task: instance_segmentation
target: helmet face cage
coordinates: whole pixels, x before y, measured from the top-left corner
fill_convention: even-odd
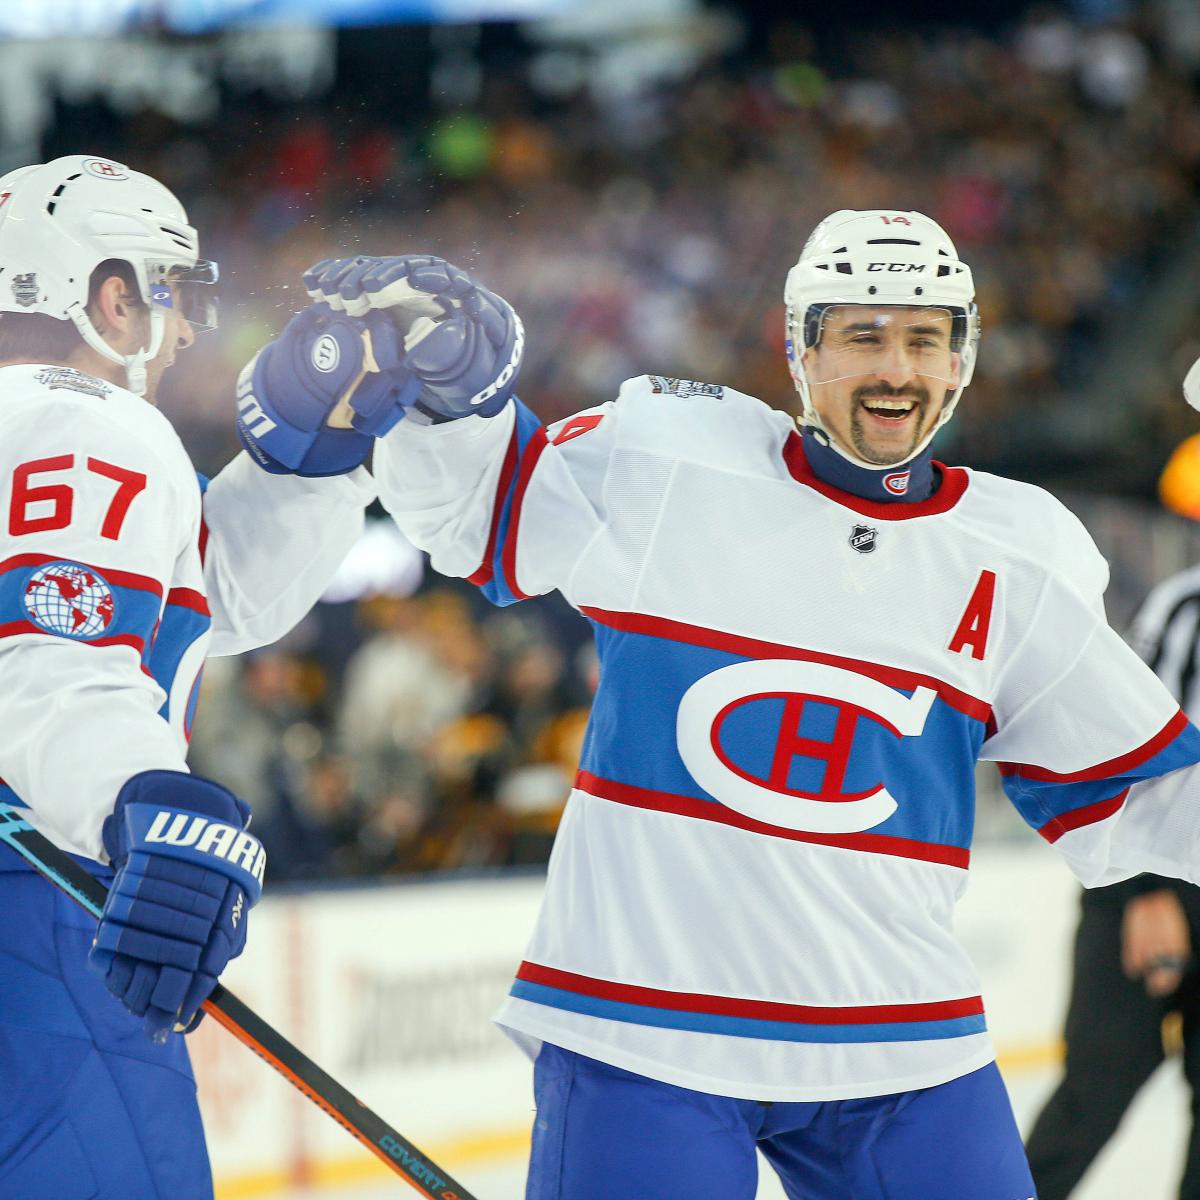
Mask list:
[[[819,345],[831,310],[847,306],[868,306],[877,310],[943,310],[951,316],[950,349],[958,355],[957,386],[946,396],[938,420],[909,458],[922,452],[938,429],[949,420],[974,371],[980,329],[970,269],[962,262],[945,232],[932,219],[915,212],[841,210],[827,218],[815,229],[787,278],[785,296],[789,368],[802,401],[801,422],[828,434],[812,404],[804,351]],[[841,453],[859,460],[834,443]]]

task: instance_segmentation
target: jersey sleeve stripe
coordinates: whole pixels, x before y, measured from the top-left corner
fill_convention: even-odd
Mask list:
[[[132,648],[138,653],[139,657],[144,656],[146,649],[146,640],[133,634],[118,634],[104,637],[80,638],[72,638],[46,630],[28,621],[16,621],[0,625],[0,638],[28,635],[38,635],[57,638],[61,640],[75,642],[92,647],[125,646]]]
[[[1070,831],[1105,820],[1118,812],[1123,805],[1130,789],[1126,788],[1116,796],[1060,814],[1036,830],[1047,842],[1053,843]]]
[[[67,562],[85,567],[97,573],[110,583],[152,593],[161,599],[163,595],[163,585],[152,577],[117,569],[103,568],[66,555],[52,556],[28,553],[11,557],[0,562],[0,574],[25,567],[37,567],[60,562]]]
[[[539,459],[548,444],[545,430],[534,413],[516,399],[514,425],[497,485],[485,558],[468,579],[482,588],[489,601],[501,606],[529,598],[516,581],[516,560],[521,512],[526,492]]]
[[[500,523],[516,466],[518,455],[517,429],[515,425],[508,444],[497,485],[487,546],[479,567],[468,577],[468,581],[481,587],[492,581],[494,573],[493,561]]]
[[[734,654],[748,659],[785,659],[806,661],[839,667],[861,674],[895,688],[908,691],[922,686],[934,690],[942,700],[961,713],[985,724],[994,723],[991,704],[933,677],[904,669],[767,641],[641,613],[609,611],[585,606],[579,610],[590,620],[622,632],[641,634]]]
[[[822,834],[773,825],[754,819],[718,803],[625,784],[581,770],[576,776],[575,787],[590,796],[611,802],[688,818],[713,822],[752,833],[794,841],[868,853],[887,855],[934,863],[966,870],[969,866],[971,852],[967,848],[921,841],[889,835],[867,833],[847,834]]]
[[[1072,783],[1107,779],[1123,775],[1141,766],[1159,753],[1178,737],[1188,725],[1187,715],[1180,709],[1159,732],[1140,746],[1125,754],[1090,767],[1072,772],[1060,773],[1039,766],[1007,762],[998,764],[1002,775],[1034,781],[1056,783]]]
[[[167,604],[189,609],[205,616],[211,616],[206,596],[198,591],[186,588],[174,588],[167,594]]]
[[[520,600],[529,598],[528,594],[521,590],[517,581],[516,558],[521,514],[527,488],[541,456],[549,444],[544,429],[538,428],[532,436],[524,449],[513,492],[510,520],[503,547],[501,563],[507,585],[514,597]]]

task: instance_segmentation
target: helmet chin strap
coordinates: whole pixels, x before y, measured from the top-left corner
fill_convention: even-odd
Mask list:
[[[148,381],[146,363],[158,355],[162,345],[165,331],[165,315],[153,305],[149,305],[150,319],[150,344],[128,355],[123,355],[104,340],[96,330],[82,306],[72,306],[69,314],[72,321],[87,344],[103,357],[124,367],[126,375],[126,389],[138,396],[145,396]]]

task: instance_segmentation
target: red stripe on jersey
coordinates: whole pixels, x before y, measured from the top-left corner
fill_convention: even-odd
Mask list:
[[[18,621],[0,625],[0,638],[34,634],[52,637],[58,640],[96,647],[119,645],[127,646],[135,649],[141,657],[145,652],[146,644],[144,639],[131,634],[121,634],[104,637],[86,638],[73,638],[52,632],[30,622]]]
[[[788,470],[794,479],[829,499],[860,514],[877,520],[896,521],[943,513],[954,507],[962,497],[968,487],[970,478],[968,472],[962,468],[948,467],[935,460],[932,466],[941,474],[941,485],[933,495],[924,501],[887,503],[868,500],[827,484],[814,474],[807,459],[800,434],[791,432],[783,448],[783,457]]]
[[[1078,828],[1104,820],[1118,812],[1123,805],[1130,789],[1126,788],[1117,795],[1109,799],[1066,812],[1054,818],[1038,829],[1038,833],[1048,842],[1053,843],[1066,833]]]
[[[493,563],[495,547],[501,517],[511,481],[517,465],[517,431],[514,425],[500,473],[495,495],[489,536],[485,552],[477,570],[467,577],[470,583],[483,587],[492,580],[494,573]]]
[[[1072,772],[1061,773],[1033,765],[1006,762],[997,764],[1003,776],[1018,776],[1024,779],[1043,782],[1066,783],[1090,781],[1119,776],[1140,766],[1162,750],[1181,733],[1188,723],[1187,715],[1180,709],[1158,733],[1141,746],[1125,754],[1093,766]]]
[[[61,562],[77,564],[95,572],[109,582],[113,584],[150,592],[161,597],[163,593],[163,588],[160,582],[150,577],[126,571],[99,567],[68,555],[50,556],[35,554],[24,554],[11,557],[0,563],[0,573],[28,566],[41,566],[47,564]]]
[[[876,680],[889,686],[906,690],[925,687],[935,690],[941,699],[955,709],[986,724],[992,720],[991,705],[933,677],[908,670],[771,642],[649,615],[583,607],[579,610],[591,620],[623,632],[642,634],[722,651],[753,659],[782,659],[806,661],[839,667]]]
[[[201,566],[204,566],[209,538],[209,530],[202,510],[198,540],[198,550]]]
[[[837,1025],[866,1025],[879,1023],[933,1021],[980,1015],[984,1012],[982,998],[977,996],[934,1002],[832,1007],[804,1005],[666,990],[609,981],[524,961],[517,970],[517,978],[532,983],[607,1000],[672,1010],[800,1024]]]
[[[501,561],[506,583],[514,596],[519,600],[528,599],[529,595],[521,590],[516,580],[516,554],[520,519],[525,493],[539,459],[549,444],[544,428],[538,428],[524,449],[517,477]]]
[[[744,815],[717,802],[641,788],[598,777],[582,769],[577,774],[574,787],[590,796],[629,806],[718,823],[765,836],[862,852],[901,857],[964,869],[969,867],[970,851],[966,848],[871,833],[839,834],[814,833],[766,823]]]
[[[211,616],[206,597],[201,593],[192,589],[184,588],[174,588],[168,593],[166,603],[196,611],[206,616]]]

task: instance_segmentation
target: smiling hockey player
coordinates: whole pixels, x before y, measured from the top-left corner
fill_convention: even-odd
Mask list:
[[[714,384],[648,375],[625,383],[617,399],[547,428],[510,393],[520,325],[507,304],[446,263],[419,257],[320,264],[308,277],[312,294],[350,312],[389,310],[420,339],[407,364],[424,382],[416,420],[403,420],[380,444],[373,469],[395,520],[443,573],[472,578],[500,605],[558,588],[594,625],[602,670],[578,776],[558,834],[540,918],[498,1022],[535,1058],[536,1113],[529,1200],[753,1200],[759,1148],[797,1200],[1023,1200],[1035,1193],[987,1030],[976,972],[951,932],[954,903],[967,884],[977,759],[996,760],[1017,810],[1089,886],[1149,870],[1200,879],[1200,737],[1156,678],[1106,625],[1101,602],[1108,569],[1078,520],[1043,490],[933,461],[931,442],[970,382],[980,335],[971,274],[940,227],[917,212],[841,211],[818,226],[786,281],[789,364],[804,407],[801,425],[753,398]]]
[[[30,822],[111,884],[100,926],[7,850],[0,865],[0,1196],[25,1200],[204,1200],[212,1186],[187,1050],[171,1029],[189,1027],[225,965],[245,944],[249,911],[262,887],[264,856],[248,825],[249,807],[225,788],[187,773],[184,758],[205,653],[229,654],[270,642],[288,630],[312,605],[359,532],[374,486],[356,467],[371,444],[369,435],[323,426],[346,384],[343,376],[309,368],[329,339],[344,338],[350,371],[362,335],[320,305],[299,314],[245,372],[243,414],[259,378],[271,378],[275,404],[240,431],[247,447],[204,489],[174,430],[153,404],[162,374],[216,316],[211,294],[217,266],[199,258],[197,235],[176,198],[157,181],[108,159],[73,155],[0,177],[0,799],[25,811]]]

